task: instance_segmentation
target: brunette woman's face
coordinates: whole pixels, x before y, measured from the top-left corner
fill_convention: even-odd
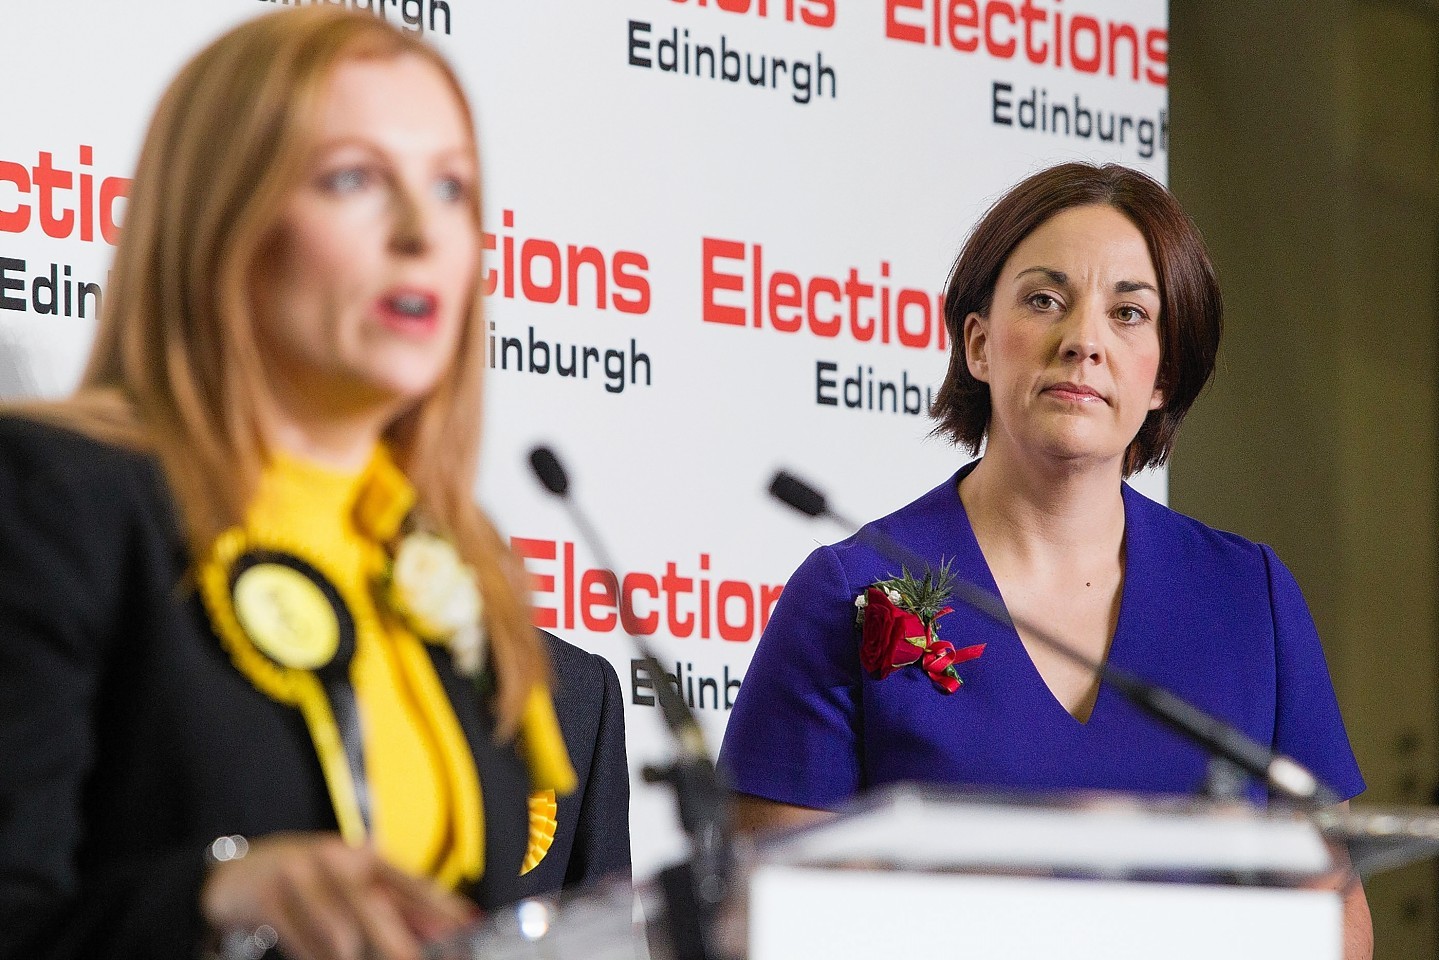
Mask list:
[[[481,240],[474,212],[477,172],[471,133],[452,88],[438,68],[413,54],[393,57],[342,61],[330,77],[319,107],[315,144],[302,178],[284,206],[271,245],[263,252],[254,292],[260,350],[281,412],[301,416],[395,415],[431,391],[452,363],[475,285]]]
[[[988,433],[989,449],[999,446],[1022,457],[1119,463],[1150,411],[1163,405],[1164,397],[1156,382],[1160,360],[1158,279],[1144,236],[1124,214],[1104,204],[1069,208],[1046,220],[1017,246],[1003,265],[987,316],[971,313],[965,324],[966,357],[971,374],[989,385],[992,409]]]

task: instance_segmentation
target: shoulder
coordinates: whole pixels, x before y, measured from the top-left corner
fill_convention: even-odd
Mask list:
[[[954,532],[958,526],[968,523],[958,491],[959,480],[967,470],[967,466],[904,506],[864,525],[849,537],[833,545],[817,548],[791,579],[805,581],[814,577],[839,586],[842,593],[852,594],[863,586],[892,573],[895,565],[907,553],[917,562],[930,562],[952,554]]]
[[[16,637],[29,636],[32,651],[57,647],[76,657],[87,656],[96,644],[109,644],[124,635],[139,597],[170,599],[183,547],[176,538],[162,489],[154,485],[158,474],[149,458],[34,416],[0,413],[0,544],[0,618]]]
[[[594,726],[604,713],[618,709],[620,696],[618,676],[608,660],[597,654],[586,651],[545,631],[540,631],[548,652],[553,675],[552,697],[563,734],[572,751],[577,740],[594,736]]]
[[[138,558],[129,552],[143,542],[146,555],[168,564],[184,550],[174,507],[158,463],[145,452],[103,441],[42,417],[6,412],[0,414],[0,541],[11,544],[19,562],[63,561],[104,582],[123,576],[125,565],[115,562],[122,553],[137,562]]]
[[[572,687],[583,689],[588,684],[567,682],[566,678],[572,677],[578,681],[587,680],[597,682],[604,680],[605,674],[614,675],[614,669],[605,658],[567,642],[542,629],[541,633],[553,669],[557,679],[557,696],[561,689]]]
[[[1268,574],[1268,568],[1278,562],[1272,548],[1234,533],[1217,529],[1150,499],[1126,484],[1123,489],[1130,543],[1142,556],[1178,564],[1195,572],[1234,569],[1247,573]]]
[[[971,469],[972,463],[958,471],[914,500],[866,525],[866,528],[882,530],[887,535],[901,539],[908,539],[929,529],[937,524],[948,525],[965,514],[958,492],[960,480]]]
[[[115,495],[114,481],[119,477],[145,479],[153,477],[157,468],[152,458],[143,452],[103,441],[44,416],[21,411],[0,411],[0,463],[7,473],[20,477],[41,478],[60,483],[74,492],[90,489]]]
[[[581,795],[595,791],[597,780],[628,781],[622,696],[617,674],[605,658],[568,643],[545,631],[540,631],[550,654],[554,676],[552,698],[562,738],[579,781]]]

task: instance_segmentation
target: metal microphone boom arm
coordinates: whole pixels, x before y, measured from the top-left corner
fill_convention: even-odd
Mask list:
[[[709,753],[698,721],[676,688],[664,680],[665,672],[646,642],[632,634],[626,634],[652,679],[662,716],[676,746],[676,758],[672,763],[644,768],[646,782],[669,784],[675,793],[680,822],[690,842],[690,860],[660,872],[659,880],[667,902],[668,916],[678,960],[718,960],[720,954],[715,919],[727,895],[733,870],[732,824],[728,796]],[[597,530],[569,491],[569,478],[553,451],[541,445],[531,450],[530,465],[543,487],[560,499],[581,537],[602,567],[617,575],[620,569],[611,559]],[[623,590],[616,591],[624,622],[631,619]]]

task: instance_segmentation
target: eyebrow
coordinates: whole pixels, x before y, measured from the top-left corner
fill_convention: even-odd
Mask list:
[[[1036,266],[1025,269],[1016,276],[1016,280],[1032,273],[1040,273],[1052,282],[1061,286],[1068,285],[1069,281],[1068,275],[1061,271],[1046,267]]]
[[[1069,277],[1065,272],[1048,267],[1037,266],[1026,269],[1017,274],[1016,280],[1032,273],[1039,273],[1057,285],[1064,286],[1069,285]],[[1144,281],[1132,280],[1117,281],[1113,288],[1115,293],[1131,293],[1141,291],[1149,291],[1157,295],[1158,292],[1154,285]]]
[[[1157,295],[1158,291],[1153,285],[1143,281],[1128,280],[1116,282],[1114,289],[1116,293],[1128,293],[1142,291],[1149,291]]]
[[[314,149],[314,156],[321,157],[338,150],[355,148],[377,156],[387,155],[388,151],[382,146],[366,138],[350,135],[346,135],[316,142]],[[466,144],[456,144],[452,146],[442,148],[435,154],[435,158],[445,161],[457,158],[469,162],[473,156]]]

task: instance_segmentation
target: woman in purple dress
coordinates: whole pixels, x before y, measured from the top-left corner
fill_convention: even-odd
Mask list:
[[[1070,163],[1034,174],[1001,198],[975,228],[950,275],[944,308],[953,346],[948,373],[934,407],[939,432],[981,457],[919,499],[871,525],[930,564],[930,583],[855,538],[815,550],[791,578],[758,647],[730,720],[721,758],[736,787],[740,822],[751,829],[801,824],[866,789],[903,780],[1045,792],[1089,788],[1186,794],[1200,788],[1207,770],[1205,753],[1139,712],[1089,670],[1054,652],[1034,631],[1159,684],[1306,765],[1345,800],[1364,788],[1344,729],[1313,622],[1292,576],[1269,548],[1210,528],[1135,493],[1124,478],[1166,461],[1184,415],[1212,374],[1223,310],[1215,274],[1199,232],[1165,187],[1128,168]],[[935,589],[942,570],[999,595],[1019,628],[1002,625]],[[1369,914],[1357,881],[1345,893],[1351,958],[1369,955]]]

